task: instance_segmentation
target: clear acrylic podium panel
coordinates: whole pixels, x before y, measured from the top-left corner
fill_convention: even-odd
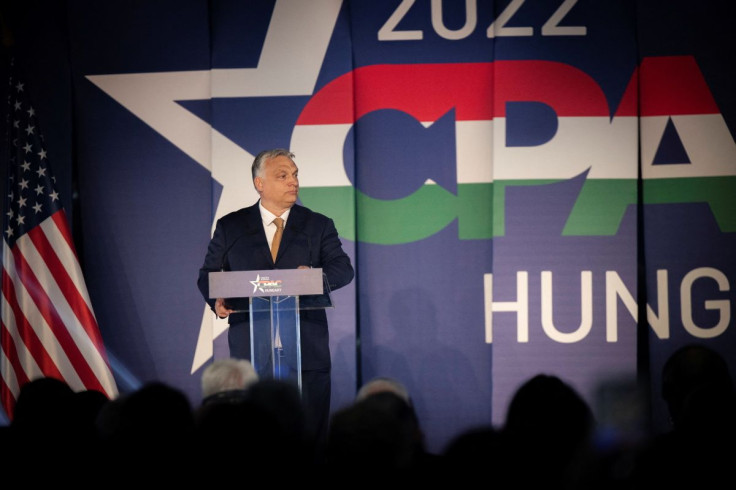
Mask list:
[[[301,347],[300,310],[334,308],[329,293],[320,295],[250,297],[249,302],[251,345],[251,362],[260,379],[278,379],[293,382],[301,390],[302,386],[301,365]]]
[[[280,379],[292,382],[301,389],[301,362],[300,311],[305,310],[334,308],[326,276],[321,269],[295,270],[285,270],[217,272],[210,273],[210,294],[212,298],[224,297],[227,305],[235,312],[249,312],[251,362],[260,379]]]
[[[290,381],[297,385],[301,392],[301,350],[299,304],[299,296],[274,296],[270,297],[250,297],[251,360],[254,368],[260,379],[278,379]]]

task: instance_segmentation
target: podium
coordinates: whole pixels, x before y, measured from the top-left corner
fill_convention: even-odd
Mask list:
[[[294,382],[302,392],[300,318],[299,312],[303,310],[333,308],[329,285],[321,268],[304,269],[286,269],[209,272],[209,293],[211,299],[226,298],[226,303],[236,312],[249,312],[251,362],[260,379],[280,379]]]

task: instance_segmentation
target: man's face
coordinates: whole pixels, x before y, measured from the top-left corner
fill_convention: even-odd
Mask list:
[[[265,208],[277,215],[294,205],[297,200],[299,187],[298,178],[298,169],[294,163],[286,156],[277,156],[266,161],[263,166],[262,176],[254,178],[254,183],[261,197],[261,202]]]

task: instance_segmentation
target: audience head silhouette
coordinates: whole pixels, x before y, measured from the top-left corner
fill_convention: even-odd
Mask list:
[[[494,474],[494,482],[500,482],[503,486],[511,481],[507,479],[508,463],[506,459],[508,455],[508,449],[503,433],[489,424],[468,429],[455,436],[444,449],[441,455],[444,475],[451,477],[460,484],[467,485],[473,485],[486,478],[489,473]]]
[[[326,450],[326,462],[329,469],[341,474],[351,471],[361,471],[371,478],[378,479],[385,477],[408,476],[418,477],[428,470],[428,456],[424,447],[424,436],[406,388],[398,381],[388,378],[376,378],[363,386],[356,396],[355,402],[332,415]]]
[[[20,430],[40,433],[56,433],[65,429],[69,419],[73,412],[74,392],[64,381],[49,377],[41,377],[33,380],[23,385],[20,390],[15,407],[12,426]]]
[[[369,397],[353,404],[335,413],[332,417],[327,446],[327,461],[329,465],[345,469],[371,468],[382,469],[397,469],[407,467],[410,459],[410,437],[402,423],[402,417],[408,417],[408,407],[403,399],[392,393],[384,392]]]
[[[107,449],[113,454],[112,459],[117,460],[117,464],[130,464],[157,472],[173,471],[174,466],[179,466],[183,475],[191,469],[186,463],[191,451],[195,427],[193,411],[188,399],[180,390],[159,382],[148,382],[137,390],[120,397],[113,403],[107,405],[100,414],[99,421],[100,433]],[[161,455],[167,455],[166,459],[162,459]]]
[[[662,396],[667,405],[672,424],[671,429],[653,437],[637,457],[632,479],[636,488],[673,487],[722,488],[733,487],[733,462],[736,458],[736,446],[732,445],[736,434],[736,394],[728,366],[723,357],[714,350],[702,344],[690,344],[677,349],[666,361],[661,372]]]
[[[594,427],[594,418],[588,405],[573,388],[556,376],[540,374],[533,377],[523,384],[512,397],[503,430],[518,461],[525,461],[533,465],[534,471],[519,469],[519,475],[538,483],[547,482],[547,487],[561,487],[578,476],[571,474],[583,455],[587,454],[591,444]]]
[[[663,368],[662,375],[662,396],[667,405],[674,429],[700,430],[711,424],[732,424],[735,415],[734,408],[734,384],[727,364],[721,355],[709,347],[697,344],[689,344],[675,351],[668,359]]]
[[[245,463],[261,472],[278,475],[281,483],[299,481],[297,475],[303,475],[312,459],[312,448],[307,434],[305,412],[298,386],[286,381],[271,379],[259,379],[242,390],[242,396],[203,403],[197,416],[198,447],[203,451],[204,461],[212,465],[230,467]],[[219,478],[236,483],[241,483],[241,474],[234,474],[230,477],[219,474]],[[220,448],[216,452],[211,448]]]

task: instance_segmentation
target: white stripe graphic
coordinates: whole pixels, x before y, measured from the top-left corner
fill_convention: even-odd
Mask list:
[[[687,115],[671,116],[672,121],[690,160],[689,164],[681,164],[687,162],[678,162],[674,164],[653,165],[653,161],[662,138],[669,116],[641,117],[641,130],[642,176],[646,179],[688,177],[736,176],[736,144],[721,114],[711,114],[709,115]]]

